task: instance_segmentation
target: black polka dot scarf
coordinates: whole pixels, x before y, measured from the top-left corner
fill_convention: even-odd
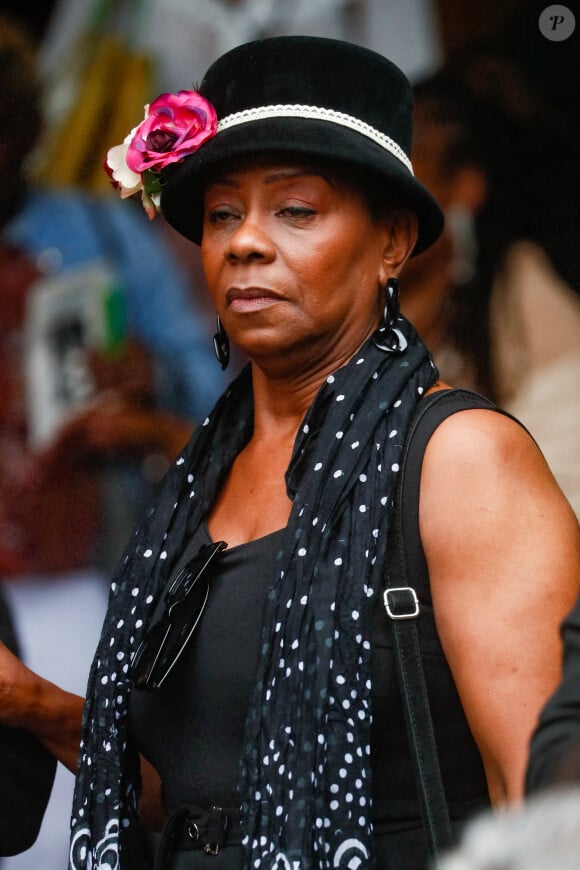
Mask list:
[[[286,481],[293,504],[281,559],[274,567],[265,610],[261,651],[255,687],[248,714],[240,787],[245,868],[365,868],[374,866],[370,753],[370,636],[371,612],[380,590],[392,504],[406,431],[418,398],[438,377],[432,360],[412,327],[402,317],[398,325],[408,339],[408,349],[401,355],[386,354],[369,339],[347,365],[327,378],[300,427]],[[139,795],[138,758],[127,740],[128,666],[191,527],[205,518],[234,459],[253,431],[251,375],[248,367],[231,385],[167,475],[156,503],[149,511],[127,549],[112,587],[102,634],[90,672],[71,824],[70,868],[130,869],[140,866],[129,848]]]

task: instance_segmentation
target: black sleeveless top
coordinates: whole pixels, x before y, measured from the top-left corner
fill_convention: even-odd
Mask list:
[[[183,804],[231,806],[240,805],[237,790],[247,707],[258,656],[262,606],[283,538],[283,530],[222,552],[211,580],[208,604],[187,648],[162,687],[150,692],[133,692],[130,702],[130,732],[132,740],[161,776],[165,808],[169,814]],[[491,407],[487,401],[467,391],[451,390],[424,416],[407,463],[406,482],[402,505],[407,520],[409,572],[422,606],[417,625],[442,774],[451,818],[455,828],[489,803],[486,782],[480,756],[467,724],[452,677],[439,642],[433,616],[426,563],[419,538],[418,507],[420,472],[425,444],[439,422],[451,413],[468,408]],[[428,854],[393,657],[391,626],[380,599],[374,611],[372,631],[372,684],[373,722],[371,748],[373,787],[373,812],[377,865],[380,870],[425,870]],[[212,861],[211,870],[241,868],[241,848],[233,845]],[[210,538],[206,526],[191,531],[191,541],[175,568],[175,573]],[[188,870],[206,866],[207,857],[200,851],[184,853],[174,866]]]

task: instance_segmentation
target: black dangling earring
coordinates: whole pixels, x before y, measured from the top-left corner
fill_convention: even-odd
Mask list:
[[[400,329],[394,326],[400,314],[399,293],[399,283],[397,277],[390,277],[387,282],[385,290],[385,302],[382,322],[373,338],[374,345],[384,352],[398,354],[403,353],[409,345],[406,338]]]
[[[221,323],[219,315],[217,315],[217,331],[213,337],[213,343],[214,351],[222,370],[226,369],[229,363],[230,355],[230,344],[229,339]]]

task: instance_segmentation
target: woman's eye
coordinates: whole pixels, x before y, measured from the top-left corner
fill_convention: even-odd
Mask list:
[[[306,206],[290,205],[282,208],[277,211],[277,214],[287,216],[293,218],[304,218],[312,216],[316,214],[316,211],[312,208]]]
[[[222,224],[236,217],[236,212],[230,208],[216,208],[208,210],[208,221],[212,224]]]

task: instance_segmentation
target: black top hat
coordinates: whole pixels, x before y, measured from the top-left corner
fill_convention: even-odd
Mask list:
[[[386,198],[391,191],[397,202],[408,205],[418,215],[419,235],[414,254],[424,250],[437,239],[443,227],[443,215],[435,199],[414,177],[410,159],[413,96],[410,83],[398,67],[378,53],[354,44],[327,38],[296,36],[283,36],[254,41],[237,47],[222,56],[207,71],[198,91],[215,107],[219,121],[217,134],[202,145],[198,151],[166,170],[161,197],[161,209],[167,220],[181,233],[197,243],[201,241],[203,181],[209,168],[229,158],[252,154],[276,152],[339,160],[367,170],[385,181]]]

